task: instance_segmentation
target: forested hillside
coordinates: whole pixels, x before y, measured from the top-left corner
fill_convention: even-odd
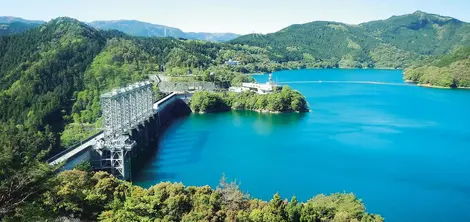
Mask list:
[[[241,44],[272,49],[270,55],[271,59],[281,62],[290,61],[297,61],[309,67],[315,66],[328,67],[363,67],[404,68],[411,65],[424,62],[426,58],[440,55],[454,51],[463,45],[470,45],[470,24],[452,18],[435,15],[418,11],[412,14],[400,16],[395,16],[385,20],[369,22],[357,25],[350,25],[333,22],[314,22],[301,25],[293,25],[275,33],[264,35],[252,35],[242,36],[230,42],[234,44]]]
[[[457,88],[470,87],[470,47],[465,47],[453,53],[439,57],[430,63],[423,66],[415,67],[406,69],[404,76],[406,80],[429,86]]]
[[[64,18],[60,18],[52,21],[46,25],[33,29],[22,34],[5,37],[1,39],[0,50],[0,104],[0,118],[1,122],[11,121],[37,127],[59,122],[61,111],[70,101],[72,95],[75,90],[83,87],[83,74],[94,58],[105,45],[106,40],[101,33],[75,20]]]
[[[420,55],[440,55],[448,53],[458,48],[463,45],[470,45],[470,24],[458,20],[450,17],[442,16],[418,11],[410,15],[394,16],[386,20],[376,21],[360,24],[368,34],[384,42],[391,44],[399,49],[414,52]]]

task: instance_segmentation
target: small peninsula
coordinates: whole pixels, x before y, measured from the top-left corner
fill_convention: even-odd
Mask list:
[[[277,113],[292,112],[308,112],[308,105],[304,96],[296,90],[292,90],[289,86],[284,86],[282,87],[276,87],[275,91],[269,94],[256,94],[255,92],[247,91],[238,93],[236,92],[213,92],[203,91],[194,93],[191,100],[190,107],[193,112],[203,113],[212,112],[219,112],[233,110],[249,110],[261,112]]]
[[[404,77],[406,81],[416,83],[421,86],[439,88],[470,88],[470,47],[464,47],[450,54],[438,57],[427,65],[406,69],[405,72]]]

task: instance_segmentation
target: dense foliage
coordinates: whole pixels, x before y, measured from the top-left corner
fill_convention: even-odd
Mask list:
[[[289,86],[284,86],[276,92],[268,94],[259,94],[249,91],[240,93],[230,92],[206,92],[208,91],[196,92],[192,97],[190,107],[195,112],[214,112],[230,110],[251,110],[265,112],[291,112],[295,111],[302,112],[308,111],[308,107],[304,96],[302,96],[298,91],[292,90]]]
[[[30,200],[36,198],[48,189],[48,185],[47,180],[54,175],[54,169],[42,161],[54,142],[54,139],[48,128],[43,132],[28,128],[11,124],[0,124],[0,219],[5,215],[10,215],[15,214],[18,209]]]
[[[12,121],[38,127],[48,124],[52,125],[60,121],[62,109],[70,103],[70,99],[77,88],[83,87],[83,74],[96,55],[100,52],[106,41],[99,32],[78,22],[68,19],[57,19],[52,21],[46,26],[42,26],[19,35],[4,37],[0,49],[0,121]]]
[[[432,86],[457,88],[462,87],[470,87],[470,47],[466,47],[450,54],[442,56],[431,62],[427,65],[423,66],[406,69],[404,76],[406,80],[416,82],[420,84]]]
[[[207,186],[199,187],[186,187],[178,183],[160,183],[148,189],[144,189],[125,181],[119,180],[104,172],[91,173],[89,164],[80,165],[79,168],[87,169],[87,172],[78,170],[66,171],[55,176],[55,169],[42,161],[45,153],[43,147],[51,147],[53,139],[50,133],[45,134],[31,129],[6,124],[1,126],[0,144],[0,221],[58,221],[73,221],[77,220],[88,221],[245,221],[384,221],[380,216],[367,213],[363,204],[352,194],[333,194],[329,196],[319,195],[303,203],[298,202],[294,196],[291,201],[284,200],[277,194],[268,202],[251,198],[239,190],[236,183],[227,183],[223,177],[219,186],[214,190]]]
[[[468,37],[470,34],[470,25],[466,23],[450,17],[442,16],[418,11],[412,14],[400,16],[395,16],[383,21],[373,21],[359,25],[362,27],[374,37],[378,38],[400,49],[411,52],[415,52],[420,55],[440,55],[448,53],[456,48],[457,46],[470,44],[470,40]]]
[[[223,176],[217,189],[213,190],[208,186],[196,187],[190,186],[186,187],[180,183],[161,183],[147,189],[132,185],[131,183],[119,180],[103,172],[92,173],[76,170],[63,172],[49,181],[50,189],[40,195],[33,201],[26,203],[17,209],[17,214],[8,215],[7,220],[41,221],[48,219],[52,221],[57,218],[74,218],[86,221],[224,221],[242,221],[246,222],[271,221],[284,221],[289,222],[306,221],[364,221],[371,222],[384,220],[380,216],[367,213],[363,204],[352,194],[345,194],[319,195],[302,204],[294,196],[290,201],[284,200],[276,193],[269,202],[251,198],[239,190],[238,185],[234,182],[227,182]]]

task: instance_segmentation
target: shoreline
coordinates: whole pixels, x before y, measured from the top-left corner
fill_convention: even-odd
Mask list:
[[[198,112],[192,111],[192,113],[197,114],[202,114],[217,113],[235,111],[247,111],[256,112],[262,114],[277,114],[296,113],[302,113],[313,112],[309,109],[308,109],[304,111],[284,111],[286,112],[278,111],[260,110],[241,109],[230,109],[228,110],[207,111],[206,112],[200,111]]]
[[[423,84],[418,82],[420,81],[406,80],[407,79],[403,80],[407,83],[414,84],[417,86],[427,88],[445,89],[457,89],[470,90],[470,87],[450,87],[438,86],[430,84]]]
[[[454,89],[451,87],[435,86],[430,84],[422,84],[418,83],[417,86],[423,87],[425,88],[429,88],[444,89]]]
[[[430,84],[422,84],[418,82],[420,81],[416,81],[404,79],[404,82],[407,83],[414,84],[420,87],[428,88],[445,89],[457,89],[470,90],[470,87],[450,87],[438,86]],[[329,69],[362,69],[366,70],[368,69],[387,70],[403,70],[405,69],[386,68],[343,68],[339,67],[341,68],[311,68],[299,69],[302,70],[306,70]],[[264,75],[268,73],[261,74],[263,73],[251,73],[249,74],[244,74],[247,75],[253,76],[258,75]],[[281,71],[285,71],[292,70],[294,69],[288,69],[284,70],[278,70]],[[279,71],[275,71],[273,72],[277,72]]]
[[[369,67],[364,68],[346,67],[337,67],[339,68],[333,67],[328,68],[314,67],[309,67],[305,68],[301,68],[295,69],[289,68],[277,70],[270,72],[263,72],[265,73],[260,72],[246,73],[243,75],[254,76],[263,75],[271,73],[283,71],[302,70],[313,70],[332,69],[339,69],[366,70],[374,69],[381,70],[405,70],[405,68],[401,68],[381,67],[377,67],[367,68]]]
[[[470,90],[470,87],[448,87],[438,86],[430,84],[419,84],[418,82],[417,86],[428,88],[446,89],[457,89]]]

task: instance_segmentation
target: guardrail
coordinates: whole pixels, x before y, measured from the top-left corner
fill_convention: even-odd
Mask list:
[[[101,131],[95,134],[90,137],[89,137],[83,141],[74,145],[70,147],[65,150],[62,151],[50,158],[45,162],[50,163],[51,163],[64,155],[70,152],[78,147],[91,140],[95,138],[102,133],[104,133]]]

